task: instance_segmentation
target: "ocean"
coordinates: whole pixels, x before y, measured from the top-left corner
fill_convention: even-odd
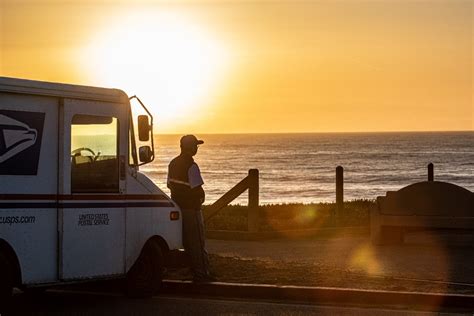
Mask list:
[[[408,132],[404,133],[343,133],[287,134],[216,134],[196,135],[206,142],[201,145],[195,158],[200,167],[205,182],[206,204],[211,204],[246,176],[251,168],[260,169],[260,204],[331,202],[335,201],[335,170],[338,165],[344,166],[344,200],[374,199],[390,190],[396,190],[413,183],[427,180],[427,164],[433,162],[435,180],[453,183],[474,191],[474,132]],[[157,135],[155,139],[155,161],[140,168],[163,190],[169,194],[166,184],[167,166],[171,159],[179,154],[179,139],[182,135]],[[247,204],[247,195],[245,193],[232,203],[237,204]]]

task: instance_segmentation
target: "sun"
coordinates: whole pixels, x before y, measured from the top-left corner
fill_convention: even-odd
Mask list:
[[[83,67],[93,82],[105,86],[119,88],[131,95],[136,94],[151,107],[159,123],[172,126],[180,118],[194,119],[198,116],[200,108],[212,94],[229,64],[229,52],[220,41],[206,30],[186,16],[175,13],[152,10],[140,10],[119,16],[111,21],[86,44],[84,50],[81,54]]]

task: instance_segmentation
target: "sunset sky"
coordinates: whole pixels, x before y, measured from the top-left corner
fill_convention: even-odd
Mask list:
[[[473,79],[473,21],[474,1],[383,0],[363,1],[356,0],[316,1],[176,1],[0,0],[0,75],[40,80],[119,88],[131,95],[137,94],[152,110],[157,122],[156,132],[164,133],[319,132],[474,130]]]

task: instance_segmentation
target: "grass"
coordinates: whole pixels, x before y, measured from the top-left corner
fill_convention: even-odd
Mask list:
[[[259,212],[260,226],[260,231],[273,231],[297,229],[313,229],[323,227],[368,226],[370,210],[376,203],[372,200],[352,200],[344,203],[344,210],[335,218],[331,215],[335,214],[336,207],[335,203],[293,204],[272,204],[260,206],[257,210]],[[219,211],[216,215],[206,222],[206,228],[209,230],[222,230],[247,231],[247,221],[248,207],[241,205],[229,205]],[[204,217],[208,211],[205,205],[203,209]]]

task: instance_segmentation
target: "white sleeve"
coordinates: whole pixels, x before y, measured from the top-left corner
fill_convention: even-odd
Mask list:
[[[204,184],[204,182],[201,175],[200,170],[197,164],[194,163],[189,169],[188,172],[188,180],[191,188],[194,188]]]

